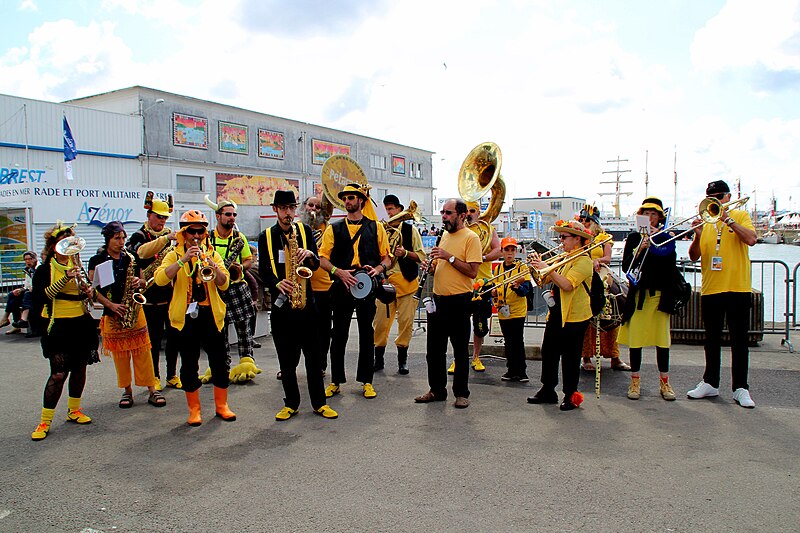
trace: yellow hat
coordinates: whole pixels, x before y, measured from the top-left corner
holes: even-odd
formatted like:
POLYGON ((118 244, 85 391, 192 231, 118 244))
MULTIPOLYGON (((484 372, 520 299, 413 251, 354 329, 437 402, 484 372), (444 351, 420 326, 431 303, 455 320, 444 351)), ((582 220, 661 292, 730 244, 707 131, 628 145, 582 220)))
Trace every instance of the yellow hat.
POLYGON ((173 204, 172 195, 167 195, 167 201, 165 201, 155 198, 153 191, 148 191, 145 198, 144 207, 148 212, 152 212, 158 215, 169 217, 173 209, 173 204))
POLYGON ((467 208, 470 209, 474 209, 478 212, 480 212, 480 205, 476 202, 466 202, 467 208))

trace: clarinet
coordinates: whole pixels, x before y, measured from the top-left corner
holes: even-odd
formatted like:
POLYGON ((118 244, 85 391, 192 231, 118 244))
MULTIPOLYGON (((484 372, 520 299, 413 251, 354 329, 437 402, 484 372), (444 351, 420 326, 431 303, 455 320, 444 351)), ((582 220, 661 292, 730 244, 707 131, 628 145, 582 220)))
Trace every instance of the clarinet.
MULTIPOLYGON (((413 297, 415 300, 420 301, 424 288, 426 284, 430 269, 433 265, 433 260, 427 269, 421 271, 418 280, 419 285, 417 290, 413 297)), ((437 239, 434 247, 438 247, 442 238, 443 234, 440 233, 437 239)))

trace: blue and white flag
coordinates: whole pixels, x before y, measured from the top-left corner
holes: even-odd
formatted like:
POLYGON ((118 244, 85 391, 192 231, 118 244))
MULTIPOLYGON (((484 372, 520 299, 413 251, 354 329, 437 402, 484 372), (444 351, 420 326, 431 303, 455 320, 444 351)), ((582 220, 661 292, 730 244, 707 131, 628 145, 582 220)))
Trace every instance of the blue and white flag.
POLYGON ((65 164, 65 175, 67 180, 73 180, 72 165, 72 161, 76 159, 77 154, 77 150, 73 136, 69 125, 65 115, 63 119, 64 158, 65 164))

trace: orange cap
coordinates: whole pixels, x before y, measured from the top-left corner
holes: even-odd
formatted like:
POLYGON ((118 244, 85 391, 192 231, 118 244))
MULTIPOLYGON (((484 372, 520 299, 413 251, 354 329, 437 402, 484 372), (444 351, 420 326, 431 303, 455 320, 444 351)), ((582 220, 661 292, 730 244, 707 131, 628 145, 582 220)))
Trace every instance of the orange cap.
POLYGON ((504 249, 509 246, 517 246, 517 242, 515 238, 511 237, 506 237, 502 239, 501 244, 501 249, 504 249))

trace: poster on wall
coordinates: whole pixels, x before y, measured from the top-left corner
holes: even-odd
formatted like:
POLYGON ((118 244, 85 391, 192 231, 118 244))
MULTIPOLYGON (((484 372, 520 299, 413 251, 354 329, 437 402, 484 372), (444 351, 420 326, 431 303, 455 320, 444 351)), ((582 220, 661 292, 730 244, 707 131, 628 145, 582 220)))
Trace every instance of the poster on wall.
POLYGON ((219 145, 219 151, 224 152, 235 153, 245 155, 249 155, 249 139, 247 126, 221 121, 218 122, 219 145))
POLYGON ((23 270, 24 264, 23 255, 27 248, 27 230, 25 218, 25 211, 21 209, 10 209, 4 211, 0 218, 0 263, 1 267, 0 274, 2 281, 20 280, 24 277, 23 270))
POLYGON ((313 193, 317 198, 322 199, 324 192, 324 188, 321 182, 314 182, 313 185, 313 193))
POLYGON ((392 173, 394 174, 405 175, 406 171, 405 170, 405 158, 401 156, 392 155, 392 173))
POLYGON ((317 165, 323 165, 328 158, 334 155, 345 155, 350 156, 351 152, 350 146, 333 142, 312 139, 312 164, 317 165))
POLYGON ((222 173, 216 173, 217 199, 224 198, 235 202, 240 205, 263 206, 271 205, 276 190, 289 190, 294 192, 296 198, 300 199, 299 188, 299 180, 255 175, 249 175, 222 173))
POLYGON ((283 133, 258 128, 258 156, 260 157, 276 159, 284 159, 285 153, 285 139, 283 133))
POLYGON ((200 149, 208 149, 208 121, 206 118, 198 117, 177 113, 173 113, 173 145, 178 146, 200 149))

